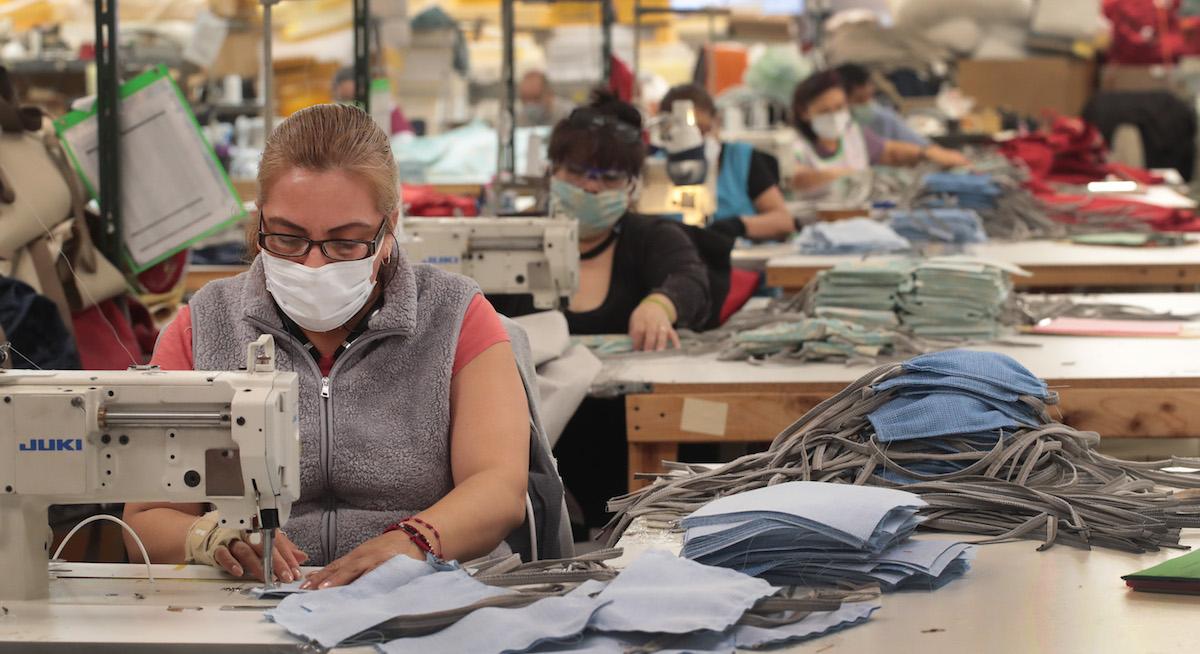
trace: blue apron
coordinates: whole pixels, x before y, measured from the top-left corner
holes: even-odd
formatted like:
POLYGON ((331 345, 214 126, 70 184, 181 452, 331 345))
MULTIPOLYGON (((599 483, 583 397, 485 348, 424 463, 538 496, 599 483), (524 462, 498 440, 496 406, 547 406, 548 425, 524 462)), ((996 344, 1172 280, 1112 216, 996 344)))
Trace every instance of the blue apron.
POLYGON ((748 180, 753 147, 748 143, 729 142, 723 144, 718 171, 717 188, 717 210, 713 217, 714 221, 754 215, 758 213, 748 192, 748 180))

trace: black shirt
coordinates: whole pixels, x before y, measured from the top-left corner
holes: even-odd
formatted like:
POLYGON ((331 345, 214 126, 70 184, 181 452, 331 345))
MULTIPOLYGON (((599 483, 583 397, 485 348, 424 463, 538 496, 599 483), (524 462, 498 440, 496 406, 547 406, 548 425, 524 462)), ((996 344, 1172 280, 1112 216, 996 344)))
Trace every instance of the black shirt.
MULTIPOLYGON (((680 224, 668 220, 628 213, 618 224, 619 235, 614 246, 611 280, 606 298, 597 309, 580 313, 565 311, 570 333, 581 335, 628 333, 630 315, 647 295, 658 292, 670 298, 677 311, 676 327, 701 330, 708 320, 710 307, 708 271, 690 237, 680 224)), ((535 312, 530 295, 489 296, 496 310, 510 318, 535 312)))
MULTIPOLYGON (((775 157, 754 148, 751 156, 747 181, 747 192, 752 201, 756 200, 765 192, 774 186, 778 186, 780 177, 778 161, 775 157)), ((722 161, 724 153, 724 144, 721 153, 722 161)))

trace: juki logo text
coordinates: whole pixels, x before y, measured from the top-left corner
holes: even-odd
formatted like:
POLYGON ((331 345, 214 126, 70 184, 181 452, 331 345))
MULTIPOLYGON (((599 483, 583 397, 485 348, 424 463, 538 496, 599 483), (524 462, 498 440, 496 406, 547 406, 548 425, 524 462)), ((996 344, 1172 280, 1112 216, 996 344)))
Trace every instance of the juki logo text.
POLYGON ((34 438, 25 443, 19 443, 19 451, 40 452, 78 452, 83 450, 83 443, 82 439, 72 438, 63 439, 57 438, 34 438))

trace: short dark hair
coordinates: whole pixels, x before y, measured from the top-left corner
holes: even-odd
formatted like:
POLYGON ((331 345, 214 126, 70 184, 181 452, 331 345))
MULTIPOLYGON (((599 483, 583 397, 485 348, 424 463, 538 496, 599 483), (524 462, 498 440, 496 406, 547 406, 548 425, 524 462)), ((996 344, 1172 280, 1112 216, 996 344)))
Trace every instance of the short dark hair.
POLYGON ((685 100, 690 100, 695 108, 716 116, 717 110, 715 103, 711 95, 703 88, 695 84, 685 84, 672 87, 660 101, 660 113, 669 113, 676 101, 685 100))
POLYGON ((646 146, 641 137, 643 125, 640 112, 630 104, 622 101, 609 91, 598 89, 593 91, 588 105, 577 109, 555 126, 550 137, 548 153, 551 164, 556 168, 566 163, 573 163, 595 168, 617 170, 634 177, 641 175, 646 155, 646 146))
POLYGON ((846 63, 836 68, 836 73, 840 76, 843 87, 848 93, 862 87, 871 82, 871 73, 866 67, 853 63, 846 63))
POLYGON ((794 122, 797 130, 811 142, 816 143, 817 137, 809 121, 804 120, 801 116, 816 98, 831 90, 842 86, 842 79, 836 70, 822 70, 811 75, 797 86, 793 96, 792 110, 794 122))

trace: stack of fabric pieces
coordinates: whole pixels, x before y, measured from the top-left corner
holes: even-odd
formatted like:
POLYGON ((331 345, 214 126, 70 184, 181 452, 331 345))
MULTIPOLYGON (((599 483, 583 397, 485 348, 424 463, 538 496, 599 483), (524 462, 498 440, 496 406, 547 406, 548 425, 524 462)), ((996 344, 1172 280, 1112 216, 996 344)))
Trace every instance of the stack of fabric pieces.
POLYGON ((869 218, 852 218, 830 222, 819 222, 805 226, 796 241, 800 253, 810 255, 864 254, 896 252, 911 250, 911 242, 896 233, 892 228, 885 224, 869 218))
POLYGON ((1007 272, 989 264, 967 260, 935 259, 920 263, 913 272, 913 283, 899 293, 898 304, 900 319, 906 329, 917 336, 966 339, 993 339, 998 337, 1004 328, 1001 319, 1012 290, 1012 282, 1007 272))
POLYGON ((492 561, 472 576, 456 565, 417 561, 401 554, 347 586, 292 594, 264 615, 297 637, 324 648, 372 644, 381 654, 405 652, 440 653, 592 652, 615 653, 636 649, 731 654, 737 649, 756 649, 804 641, 866 622, 880 605, 877 588, 851 591, 809 591, 776 588, 766 581, 729 569, 704 565, 655 549, 640 556, 618 575, 610 569, 590 570, 586 557, 558 562, 558 572, 525 572, 520 569, 544 564, 511 565, 492 561))
POLYGON ((889 225, 898 234, 911 242, 922 243, 943 243, 961 245, 986 242, 988 238, 979 215, 974 209, 952 208, 896 209, 887 211, 885 215, 889 225))
POLYGON ((785 585, 847 585, 877 583, 886 591, 910 588, 937 589, 962 575, 969 566, 971 547, 960 542, 933 540, 917 541, 908 539, 921 520, 916 512, 928 504, 914 494, 894 489, 815 482, 789 482, 722 497, 697 510, 680 523, 686 530, 682 555, 703 563, 727 567, 785 585))
POLYGON ((917 261, 906 259, 868 260, 843 263, 817 274, 814 301, 815 308, 832 307, 884 312, 894 312, 901 293, 912 292, 913 272, 917 265, 917 261))
MULTIPOLYGON (((1009 272, 990 263, 964 258, 945 257, 921 261, 911 260, 869 261, 845 263, 818 274, 813 295, 814 313, 819 316, 832 316, 831 312, 851 310, 857 312, 862 325, 894 327, 883 314, 893 313, 902 331, 923 337, 954 339, 994 339, 1003 332, 1002 317, 1013 289, 1009 272)), ((855 317, 844 315, 845 320, 857 321, 855 317)))
POLYGON ((876 440, 882 447, 904 453, 895 466, 879 465, 873 473, 895 484, 907 485, 929 477, 963 472, 974 462, 969 457, 911 456, 918 453, 929 455, 988 452, 996 448, 998 441, 1009 438, 1020 430, 1037 428, 1047 405, 1056 401, 1044 382, 1034 376, 1012 359, 963 350, 914 357, 901 366, 906 373, 876 384, 873 391, 893 395, 893 399, 866 415, 876 440))
POLYGON ((990 174, 979 174, 944 172, 928 174, 922 179, 922 189, 925 196, 922 203, 927 206, 952 206, 967 209, 987 209, 996 207, 999 198, 1004 192, 990 174))
POLYGON ((617 539, 632 520, 645 515, 660 521, 684 518, 733 489, 740 493, 793 481, 816 481, 887 487, 901 487, 923 499, 921 528, 982 535, 997 543, 1018 538, 1043 540, 1042 550, 1057 543, 1140 552, 1179 545, 1181 529, 1200 526, 1200 497, 1170 490, 1200 488, 1200 477, 1176 472, 1175 467, 1200 468, 1200 459, 1178 457, 1161 461, 1138 462, 1115 459, 1096 451, 1100 435, 1076 430, 1051 418, 1047 408, 1058 401, 1042 381, 1010 357, 998 353, 950 350, 876 368, 806 414, 778 436, 766 452, 750 454, 715 469, 695 470, 657 479, 651 486, 609 502, 609 509, 617 513, 609 527, 610 538, 617 539))
POLYGON ((737 358, 766 356, 786 352, 789 357, 812 361, 836 359, 874 358, 884 354, 890 354, 896 336, 894 332, 877 327, 872 328, 838 319, 815 318, 792 322, 783 322, 734 334, 733 341, 738 351, 737 358))

